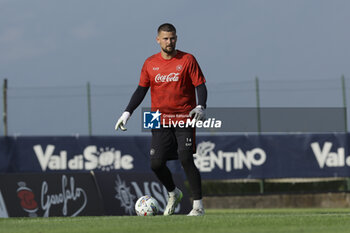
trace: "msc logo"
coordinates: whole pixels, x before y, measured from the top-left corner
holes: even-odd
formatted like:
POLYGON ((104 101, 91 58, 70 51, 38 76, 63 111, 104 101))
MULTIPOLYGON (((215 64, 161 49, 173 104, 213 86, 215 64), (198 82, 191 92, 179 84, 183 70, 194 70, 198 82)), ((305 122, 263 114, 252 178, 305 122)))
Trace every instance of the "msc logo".
POLYGON ((145 111, 143 115, 143 121, 144 129, 159 129, 161 125, 160 122, 160 118, 161 114, 158 109, 156 112, 153 112, 145 111))

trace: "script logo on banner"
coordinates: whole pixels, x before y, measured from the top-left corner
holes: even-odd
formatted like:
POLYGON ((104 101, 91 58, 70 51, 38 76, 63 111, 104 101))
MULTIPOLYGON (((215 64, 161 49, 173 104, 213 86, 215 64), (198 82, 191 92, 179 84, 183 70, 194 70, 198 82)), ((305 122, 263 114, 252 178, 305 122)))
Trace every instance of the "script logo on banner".
POLYGON ((127 155, 122 155, 120 150, 116 150, 115 148, 99 148, 99 151, 96 146, 92 145, 88 146, 84 149, 83 153, 78 155, 74 155, 72 159, 67 159, 67 151, 61 150, 58 154, 54 154, 55 149, 55 145, 47 145, 45 149, 40 145, 35 145, 33 148, 37 158, 40 164, 42 171, 51 170, 90 170, 99 169, 103 171, 108 171, 122 169, 129 170, 134 168, 133 161, 133 156, 126 154, 127 155))
MULTIPOLYGON (((162 212, 164 211, 168 200, 168 193, 166 189, 163 185, 158 182, 153 181, 151 182, 146 181, 142 182, 130 181, 131 186, 127 186, 125 181, 122 180, 119 175, 117 175, 115 190, 118 192, 115 196, 116 199, 120 200, 121 206, 125 209, 125 213, 132 215, 135 213, 134 204, 135 206, 135 200, 140 197, 146 195, 150 195, 158 201, 160 209, 159 211, 162 212)), ((180 212, 181 204, 177 204, 179 205, 175 209, 175 213, 180 212)))
POLYGON ((75 181, 74 177, 70 177, 69 182, 66 175, 63 175, 62 178, 61 188, 61 192, 55 193, 49 192, 49 185, 47 181, 43 181, 41 186, 40 207, 35 199, 35 195, 33 190, 28 187, 26 183, 22 181, 18 183, 17 195, 20 200, 20 204, 23 210, 27 212, 30 217, 34 217, 38 216, 39 210, 44 210, 43 217, 49 217, 51 208, 56 205, 62 205, 62 216, 68 216, 68 202, 71 201, 71 202, 78 201, 81 203, 69 216, 76 216, 83 211, 87 204, 87 194, 84 189, 75 186, 75 181))
POLYGON ((215 143, 208 141, 204 141, 199 143, 197 147, 197 152, 194 156, 196 165, 201 172, 209 172, 216 168, 216 167, 227 172, 234 170, 239 170, 245 168, 251 170, 253 166, 260 166, 265 163, 267 157, 265 151, 260 148, 255 148, 244 153, 239 147, 236 152, 225 152, 219 149, 216 154, 214 151, 215 143))
POLYGON ((7 218, 9 217, 8 214, 4 199, 3 198, 1 191, 0 189, 0 218, 7 218))
POLYGON ((70 216, 77 216, 85 207, 87 203, 87 195, 84 189, 75 186, 75 181, 74 177, 70 177, 70 184, 67 178, 64 174, 62 177, 62 182, 61 186, 62 188, 62 192, 55 194, 48 194, 49 187, 47 182, 45 180, 42 184, 41 197, 41 205, 44 211, 44 217, 48 217, 50 209, 52 205, 56 205, 63 204, 62 211, 63 216, 68 216, 68 206, 67 208, 68 201, 76 201, 82 198, 82 205, 70 216))
POLYGON ((313 142, 315 143, 311 143, 311 147, 320 168, 322 169, 325 167, 341 167, 350 166, 350 155, 346 157, 345 154, 345 149, 346 148, 342 147, 337 148, 337 152, 331 152, 331 151, 333 144, 330 142, 325 142, 322 148, 318 142, 313 142))

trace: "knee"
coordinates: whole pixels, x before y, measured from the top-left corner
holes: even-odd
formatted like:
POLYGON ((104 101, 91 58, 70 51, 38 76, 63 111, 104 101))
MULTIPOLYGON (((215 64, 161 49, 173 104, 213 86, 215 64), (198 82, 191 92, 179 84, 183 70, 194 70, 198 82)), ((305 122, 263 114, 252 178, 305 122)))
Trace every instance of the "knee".
POLYGON ((153 171, 157 171, 162 169, 165 165, 163 161, 159 159, 151 159, 151 168, 153 171))
POLYGON ((179 155, 179 160, 181 163, 183 167, 190 166, 193 164, 194 164, 193 153, 190 151, 182 151, 178 153, 179 155))

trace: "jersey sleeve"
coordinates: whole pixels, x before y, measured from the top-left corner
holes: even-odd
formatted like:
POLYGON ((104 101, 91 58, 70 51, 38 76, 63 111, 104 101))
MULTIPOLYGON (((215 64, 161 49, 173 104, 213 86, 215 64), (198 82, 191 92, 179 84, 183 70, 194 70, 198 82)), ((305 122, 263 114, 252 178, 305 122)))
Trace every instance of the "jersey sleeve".
POLYGON ((147 62, 148 64, 147 60, 146 60, 143 65, 141 72, 139 84, 139 86, 145 87, 149 87, 150 85, 150 79, 149 75, 147 71, 147 62))
POLYGON ((192 84, 196 87, 206 82, 205 78, 197 61, 194 56, 191 55, 189 58, 188 71, 192 81, 192 84))

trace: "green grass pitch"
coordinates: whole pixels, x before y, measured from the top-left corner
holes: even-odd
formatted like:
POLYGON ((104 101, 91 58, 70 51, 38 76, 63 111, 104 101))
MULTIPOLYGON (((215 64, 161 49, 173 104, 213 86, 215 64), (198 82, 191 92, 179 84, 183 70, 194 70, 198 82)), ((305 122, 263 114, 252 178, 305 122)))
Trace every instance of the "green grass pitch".
POLYGON ((340 233, 350 232, 350 209, 223 209, 217 210, 211 209, 206 211, 206 215, 199 217, 188 217, 184 215, 142 217, 136 216, 114 216, 92 217, 61 217, 39 218, 18 218, 0 219, 0 233, 9 233, 54 233, 58 232, 71 233, 87 233, 120 232, 124 233, 131 232, 183 233, 187 232, 200 233, 206 233, 237 232, 242 233, 255 232, 262 233, 266 232, 273 233, 283 232, 314 233, 340 233))

